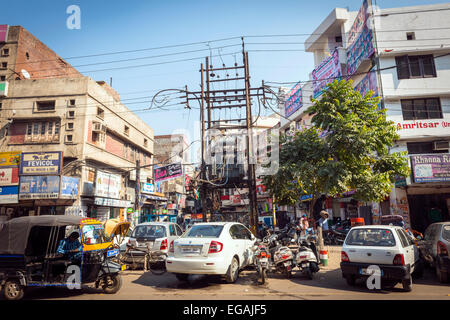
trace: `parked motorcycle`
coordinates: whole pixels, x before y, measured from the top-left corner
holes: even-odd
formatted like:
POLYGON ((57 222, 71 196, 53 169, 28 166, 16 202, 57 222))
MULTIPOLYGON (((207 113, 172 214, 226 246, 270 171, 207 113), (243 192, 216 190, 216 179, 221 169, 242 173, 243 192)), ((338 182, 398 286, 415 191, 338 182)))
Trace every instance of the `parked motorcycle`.
POLYGON ((347 235, 351 228, 351 223, 349 219, 340 222, 330 228, 331 234, 330 236, 334 238, 335 242, 335 244, 342 245, 344 242, 347 235))
POLYGON ((268 238, 269 246, 269 250, 272 258, 271 263, 271 272, 276 271, 274 272, 279 272, 285 275, 289 278, 292 276, 292 270, 294 266, 294 256, 292 250, 288 247, 281 244, 279 238, 279 234, 273 234, 268 238))
POLYGON ((265 284, 267 277, 267 273, 270 268, 270 261, 271 255, 269 249, 269 245, 267 241, 262 241, 257 243, 256 243, 254 247, 255 255, 255 261, 256 269, 258 274, 258 278, 261 278, 261 284, 265 284))
POLYGON ((305 273, 309 279, 313 279, 315 273, 319 271, 319 267, 318 252, 316 244, 316 235, 307 235, 299 238, 298 244, 299 248, 295 258, 295 263, 301 272, 305 273))

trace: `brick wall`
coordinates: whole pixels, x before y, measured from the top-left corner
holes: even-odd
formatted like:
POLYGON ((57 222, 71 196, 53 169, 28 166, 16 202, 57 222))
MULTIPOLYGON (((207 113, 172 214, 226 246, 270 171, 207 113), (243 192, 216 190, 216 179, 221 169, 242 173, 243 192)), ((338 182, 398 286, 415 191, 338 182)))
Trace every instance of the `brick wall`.
POLYGON ((9 134, 9 143, 14 144, 23 144, 25 140, 26 131, 27 127, 27 123, 23 123, 17 122, 16 123, 12 123, 9 129, 8 136, 9 134))
POLYGON ((106 151, 110 152, 120 157, 123 157, 124 153, 124 144, 120 139, 113 135, 108 132, 106 135, 106 142, 105 147, 106 151))
MULTIPOLYGON (((36 79, 52 77, 74 77, 83 76, 79 72, 61 58, 24 28, 19 26, 11 26, 12 34, 17 35, 17 29, 19 29, 18 36, 18 42, 15 71, 19 74, 23 68, 29 73, 32 79, 36 79)), ((13 39, 8 37, 9 41, 13 39)))

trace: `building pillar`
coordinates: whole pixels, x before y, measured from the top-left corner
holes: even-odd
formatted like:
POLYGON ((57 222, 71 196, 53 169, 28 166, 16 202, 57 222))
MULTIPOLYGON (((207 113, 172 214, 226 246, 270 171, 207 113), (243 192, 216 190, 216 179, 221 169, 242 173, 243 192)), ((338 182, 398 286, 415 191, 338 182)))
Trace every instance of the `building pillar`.
POLYGON ((393 188, 390 195, 390 213, 393 215, 400 215, 403 217, 405 224, 407 228, 410 228, 410 219, 409 208, 406 189, 398 188, 393 188))

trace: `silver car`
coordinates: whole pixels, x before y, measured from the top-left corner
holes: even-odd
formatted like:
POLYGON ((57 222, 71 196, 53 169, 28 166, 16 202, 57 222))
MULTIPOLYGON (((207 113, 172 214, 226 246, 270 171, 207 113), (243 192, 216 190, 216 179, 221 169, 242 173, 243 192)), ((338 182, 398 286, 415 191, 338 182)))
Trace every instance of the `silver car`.
POLYGON ((448 282, 450 277, 450 221, 443 222, 435 223, 431 224, 426 230, 424 236, 424 242, 423 240, 425 254, 429 257, 428 261, 436 268, 436 273, 438 277, 440 282, 448 282))

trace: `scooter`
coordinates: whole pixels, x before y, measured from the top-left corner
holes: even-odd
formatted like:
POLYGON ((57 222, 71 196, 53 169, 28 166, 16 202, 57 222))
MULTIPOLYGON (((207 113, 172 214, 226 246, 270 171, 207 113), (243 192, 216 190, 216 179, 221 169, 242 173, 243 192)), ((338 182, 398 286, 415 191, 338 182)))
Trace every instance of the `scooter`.
POLYGON ((316 238, 314 235, 309 235, 300 237, 298 242, 299 248, 295 258, 295 263, 299 270, 307 275, 308 278, 312 280, 314 278, 314 274, 319 271, 319 263, 317 251, 317 248, 315 244, 316 238))
POLYGON ((275 271, 284 274, 287 278, 291 278, 292 274, 292 270, 294 266, 294 256, 292 251, 289 247, 279 244, 278 239, 278 235, 274 234, 269 237, 269 248, 272 258, 272 265, 271 272, 275 267, 275 271))
POLYGON ((267 277, 267 273, 270 268, 270 262, 271 254, 270 254, 268 245, 267 241, 263 241, 255 244, 254 248, 255 256, 255 261, 256 269, 258 274, 258 278, 261 278, 261 284, 265 284, 267 277))

